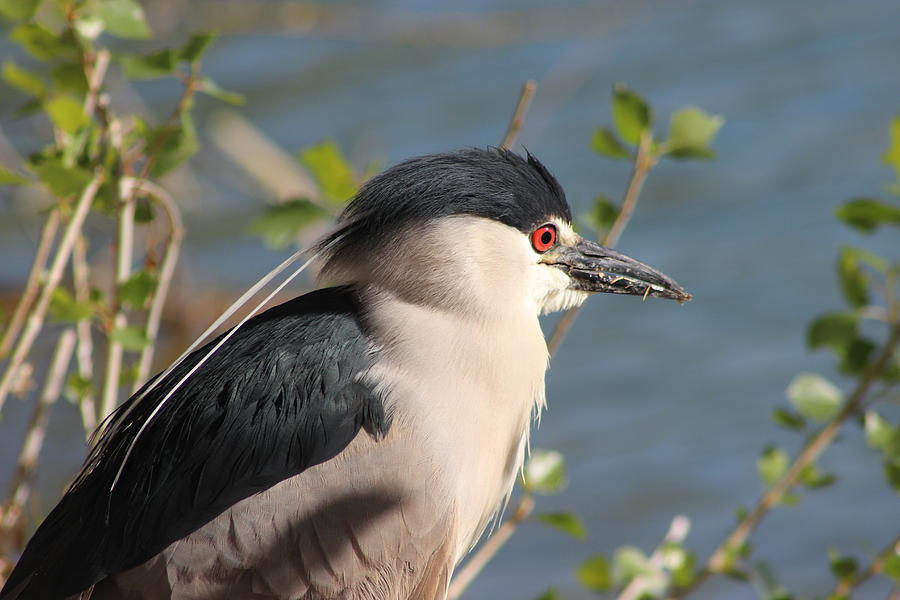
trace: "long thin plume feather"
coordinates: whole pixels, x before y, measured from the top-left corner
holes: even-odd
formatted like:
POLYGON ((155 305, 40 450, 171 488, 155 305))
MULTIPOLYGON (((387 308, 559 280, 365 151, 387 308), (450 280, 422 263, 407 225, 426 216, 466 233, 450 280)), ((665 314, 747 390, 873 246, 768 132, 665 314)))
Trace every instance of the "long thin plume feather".
MULTIPOLYGON (((111 495, 123 472, 125 466, 137 442, 147 427, 178 389, 251 318, 276 295, 310 265, 330 244, 320 248, 290 275, 260 302, 214 346, 170 389, 145 420, 129 444, 109 491, 111 495)), ((308 250, 304 249, 295 253, 261 279, 228 308, 177 360, 147 387, 129 409, 137 405, 138 401, 147 395, 152 389, 178 366, 186 357, 200 345, 227 319, 263 287, 308 250)), ((123 423, 128 412, 116 420, 123 423)))

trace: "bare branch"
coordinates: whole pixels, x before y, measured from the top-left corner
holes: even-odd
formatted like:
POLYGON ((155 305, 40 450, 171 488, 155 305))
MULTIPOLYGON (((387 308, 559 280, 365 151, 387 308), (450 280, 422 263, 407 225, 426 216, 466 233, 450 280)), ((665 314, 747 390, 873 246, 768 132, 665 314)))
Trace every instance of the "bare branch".
POLYGON ((53 259, 43 287, 35 305, 29 313, 24 329, 16 345, 0 383, 0 410, 1 410, 19 367, 23 364, 43 326, 45 316, 50 304, 53 292, 60 282, 76 239, 80 232, 93 200, 103 180, 103 170, 98 170, 83 191, 69 220, 53 259))
POLYGON ((60 214, 58 209, 54 208, 48 215, 43 227, 33 263, 23 293, 0 342, 0 356, 6 355, 19 332, 39 289, 41 280, 60 221, 60 214))
POLYGON ((119 196, 122 200, 118 212, 118 222, 115 252, 116 259, 114 285, 111 294, 111 305, 114 311, 113 322, 113 329, 109 332, 106 359, 99 417, 101 421, 114 410, 118 402, 119 380, 121 371, 123 352, 122 344, 111 335, 127 326, 127 318, 119 296, 119 287, 129 279, 131 269, 134 239, 134 216, 135 210, 134 191, 129 179, 122 179, 120 183, 119 196))
MULTIPOLYGON (((75 298, 78 303, 88 303, 90 299, 89 270, 87 259, 87 243, 83 235, 79 235, 73 250, 72 269, 75 298)), ((90 319, 82 319, 77 322, 76 329, 78 342, 76 352, 78 375, 86 381, 93 381, 94 372, 93 365, 93 342, 90 319)), ((97 425, 95 399, 93 393, 89 392, 79 399, 79 407, 87 440, 97 425)))
POLYGON ((177 205, 165 189, 147 180, 141 180, 134 183, 139 190, 152 198, 162 209, 167 218, 169 231, 164 257, 159 268, 159 278, 149 306, 145 328, 145 333, 149 343, 141 350, 138 366, 137 376, 131 392, 136 393, 146 380, 150 373, 165 301, 174 275, 184 231, 180 213, 177 205))
POLYGON ((534 80, 529 79, 524 82, 522 88, 520 96, 512 116, 507 130, 500 147, 506 149, 510 149, 517 138, 524 123, 524 119, 536 90, 537 85, 534 80))
POLYGON ((60 395, 76 341, 76 335, 73 327, 69 327, 59 336, 44 386, 31 415, 25 437, 7 497, 7 502, 2 511, 2 523, 0 529, 8 530, 16 526, 31 491, 29 483, 34 475, 45 436, 48 419, 48 409, 60 395))
POLYGON ((533 511, 535 502, 532 494, 524 493, 511 517, 502 523, 500 527, 480 546, 478 550, 454 576, 449 588, 448 595, 449 600, 457 600, 492 558, 533 511))

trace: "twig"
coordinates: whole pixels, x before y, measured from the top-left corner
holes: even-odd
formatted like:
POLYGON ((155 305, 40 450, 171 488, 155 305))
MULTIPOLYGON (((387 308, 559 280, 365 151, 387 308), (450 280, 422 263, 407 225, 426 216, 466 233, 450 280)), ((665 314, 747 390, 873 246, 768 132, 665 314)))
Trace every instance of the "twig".
POLYGON ((134 183, 137 188, 151 197, 163 210, 167 217, 169 230, 164 256, 159 268, 158 282, 151 299, 145 326, 145 333, 149 342, 142 349, 139 358, 137 376, 131 392, 136 393, 146 380, 151 370, 164 305, 174 275, 184 231, 180 213, 177 205, 165 189, 147 180, 142 180, 134 183))
POLYGON ((2 510, 2 529, 11 529, 18 521, 30 492, 29 482, 34 475, 45 436, 48 418, 48 409, 58 398, 62 389, 76 341, 76 335, 73 327, 68 327, 60 336, 55 349, 44 386, 32 413, 9 490, 7 503, 2 510))
POLYGON ((118 401, 119 381, 122 363, 123 349, 121 342, 114 338, 114 334, 127 326, 127 318, 119 296, 119 287, 128 280, 130 275, 133 251, 134 223, 135 203, 133 199, 134 191, 131 180, 123 178, 120 182, 119 196, 122 200, 119 206, 115 254, 116 259, 114 285, 111 294, 111 304, 113 311, 112 330, 108 332, 107 352, 99 417, 101 421, 115 409, 118 401))
POLYGON ((22 334, 19 338, 0 383, 0 410, 1 410, 18 370, 26 359, 41 329, 54 292, 60 281, 71 254, 73 246, 91 206, 93 200, 103 180, 103 171, 98 169, 83 191, 70 218, 51 264, 46 280, 35 305, 30 311, 22 334))
POLYGON ((524 122, 524 119, 536 90, 537 85, 534 80, 529 79, 524 82, 522 88, 521 93, 500 147, 506 149, 510 149, 517 138, 524 122))
POLYGON ((84 107, 84 112, 88 115, 92 115, 97 107, 97 100, 102 83, 105 77, 110 58, 110 52, 106 49, 101 49, 96 53, 92 66, 85 63, 84 67, 86 76, 88 83, 88 91, 85 96, 84 107))
MULTIPOLYGON (((86 303, 90 301, 89 277, 89 267, 87 261, 87 244, 84 236, 80 235, 76 241, 73 251, 72 267, 75 298, 78 303, 86 303)), ((82 319, 76 323, 77 345, 76 353, 78 374, 83 380, 93 382, 93 343, 90 319, 82 319)), ((95 400, 93 392, 89 391, 78 400, 84 430, 88 439, 97 425, 95 400)))
POLYGON ((484 542, 479 549, 454 576, 448 591, 448 600, 456 600, 461 596, 471 583, 523 522, 528 518, 534 508, 534 497, 526 492, 521 498, 516 508, 510 518, 503 522, 493 535, 484 542))
POLYGON ((726 570, 729 566, 731 555, 743 545, 765 515, 781 502, 786 493, 795 485, 808 465, 813 464, 834 439, 845 421, 857 415, 864 404, 869 389, 891 360, 900 340, 900 324, 894 324, 888 338, 874 362, 870 364, 840 412, 817 433, 810 439, 784 474, 760 499, 753 509, 742 519, 715 550, 690 586, 678 591, 675 597, 682 597, 702 583, 712 575, 726 570))
MULTIPOLYGON (((650 565, 656 569, 661 569, 663 566, 665 545, 674 544, 679 544, 684 541, 690 530, 690 521, 685 515, 679 515, 674 517, 666 534, 660 544, 651 555, 649 559, 650 565)), ((637 600, 644 593, 646 585, 646 578, 640 575, 632 579, 630 583, 624 588, 618 597, 618 600, 637 600)))
POLYGON ((884 567, 884 562, 890 555, 895 554, 900 555, 900 536, 897 536, 879 553, 875 557, 867 568, 851 579, 843 579, 839 581, 832 593, 828 597, 838 597, 849 595, 853 590, 861 585, 873 576, 882 572, 884 567))
MULTIPOLYGON (((645 131, 641 136, 638 146, 631 177, 627 187, 621 208, 614 223, 601 242, 604 246, 613 247, 617 245, 622 233, 629 222, 637 203, 643 185, 650 170, 655 166, 657 159, 651 152, 652 138, 649 131, 645 131)), ((574 307, 567 310, 557 321, 547 345, 551 357, 555 355, 580 311, 580 307, 574 307)))
POLYGON ((60 221, 60 213, 58 208, 54 208, 48 215, 43 226, 40 239, 30 273, 27 280, 25 288, 0 342, 0 356, 6 355, 19 332, 39 289, 41 280, 60 221))

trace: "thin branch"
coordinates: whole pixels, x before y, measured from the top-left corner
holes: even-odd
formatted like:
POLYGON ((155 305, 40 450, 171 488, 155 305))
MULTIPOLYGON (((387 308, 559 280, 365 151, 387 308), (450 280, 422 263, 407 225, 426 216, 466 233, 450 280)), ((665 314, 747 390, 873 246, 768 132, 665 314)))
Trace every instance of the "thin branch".
POLYGON ((816 434, 810 439, 784 474, 769 490, 765 492, 753 509, 742 519, 714 551, 694 581, 692 585, 677 592, 676 597, 682 597, 697 587, 712 575, 726 570, 735 551, 743 545, 766 514, 781 502, 785 495, 799 480, 805 469, 816 461, 825 449, 831 444, 845 422, 858 414, 865 404, 866 397, 871 387, 890 362, 900 342, 900 324, 894 324, 888 338, 875 360, 869 366, 850 395, 842 410, 816 434))
POLYGON ((177 205, 165 189, 147 180, 141 180, 134 184, 141 192, 145 193, 162 208, 167 218, 169 231, 164 256, 159 268, 158 283, 150 301, 144 333, 149 341, 141 350, 138 366, 137 376, 131 392, 136 393, 146 380, 150 373, 165 301, 174 275, 184 231, 180 213, 177 205))
POLYGON ((45 437, 48 418, 48 408, 59 398, 76 342, 76 335, 73 327, 69 327, 59 336, 44 386, 32 413, 9 490, 7 503, 2 510, 2 529, 11 529, 18 521, 31 490, 29 483, 34 475, 45 437))
MULTIPOLYGON (((656 570, 662 569, 664 562, 664 551, 666 546, 672 544, 681 544, 690 531, 690 521, 684 514, 674 517, 667 532, 662 541, 649 558, 649 564, 656 570)), ((644 592, 647 584, 646 576, 638 575, 624 588, 618 597, 618 600, 638 600, 644 592)))
POLYGON ((134 190, 128 179, 121 179, 119 194, 122 199, 119 207, 115 253, 116 259, 114 284, 111 294, 111 304, 113 311, 112 329, 108 334, 107 351, 99 417, 101 421, 114 410, 117 404, 123 353, 122 343, 112 336, 127 326, 127 318, 119 296, 119 286, 126 282, 130 276, 133 252, 135 203, 133 199, 134 190))
MULTIPOLYGON (((604 246, 613 247, 617 245, 620 237, 631 218, 647 176, 658 160, 651 152, 652 138, 649 131, 645 131, 641 136, 638 146, 631 177, 627 187, 621 208, 612 226, 601 242, 604 246)), ((549 353, 551 357, 555 355, 579 313, 581 307, 574 307, 567 310, 557 321, 553 331, 547 344, 549 353)))
POLYGON ((849 596, 853 590, 860 586, 873 576, 879 574, 883 571, 885 560, 893 554, 900 555, 900 536, 897 536, 879 553, 875 557, 867 568, 851 579, 846 579, 839 581, 833 592, 828 597, 834 597, 849 596))
POLYGON ((19 369, 25 361, 35 341, 43 326, 45 316, 50 304, 53 293, 61 280, 76 240, 80 232, 93 200, 103 180, 103 170, 98 170, 84 189, 69 220, 53 259, 43 287, 36 303, 29 313, 23 332, 19 338, 0 383, 0 410, 1 410, 19 369))
POLYGON ((0 356, 5 356, 9 351, 12 344, 19 332, 31 306, 38 292, 44 271, 60 221, 60 210, 54 207, 48 215, 43 227, 33 263, 23 293, 0 342, 0 356))
POLYGON ((518 528, 528 517, 534 509, 534 497, 528 493, 524 493, 513 513, 482 545, 479 549, 454 576, 449 588, 447 596, 449 600, 456 600, 461 596, 471 583, 518 528))
MULTIPOLYGON (((75 298, 78 303, 86 303, 90 301, 89 268, 87 261, 87 243, 83 235, 79 235, 73 250, 72 267, 75 298)), ((93 366, 93 343, 91 327, 91 320, 83 319, 76 323, 77 345, 76 353, 78 374, 83 380, 93 382, 94 371, 93 366)), ((80 397, 78 401, 84 430, 88 439, 97 425, 96 412, 96 401, 92 392, 87 392, 84 396, 80 397)))
POLYGON ((88 83, 88 91, 85 96, 84 107, 84 112, 88 115, 92 115, 97 107, 97 100, 110 60, 110 52, 106 49, 101 49, 96 54, 92 64, 85 63, 85 73, 88 83))
POLYGON ((522 88, 520 96, 503 139, 501 143, 500 147, 506 149, 510 149, 517 138, 524 123, 524 119, 536 90, 537 85, 534 80, 529 79, 524 82, 522 88))

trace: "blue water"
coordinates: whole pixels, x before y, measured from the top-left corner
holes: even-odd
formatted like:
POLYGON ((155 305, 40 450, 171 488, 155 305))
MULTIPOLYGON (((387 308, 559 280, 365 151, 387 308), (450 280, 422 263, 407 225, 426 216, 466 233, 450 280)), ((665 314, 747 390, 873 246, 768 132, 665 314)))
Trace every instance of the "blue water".
MULTIPOLYGON (((210 52, 207 69, 220 84, 248 96, 244 115, 289 150, 333 137, 360 166, 374 159, 389 164, 418 153, 498 143, 524 78, 535 78, 540 85, 520 141, 541 158, 561 180, 576 213, 586 213, 595 194, 620 195, 628 174, 628 166, 598 158, 586 149, 593 127, 608 122, 609 89, 623 80, 653 101, 662 132, 669 112, 686 104, 696 104, 728 119, 715 145, 719 158, 709 163, 663 163, 652 175, 620 248, 672 275, 696 296, 689 305, 611 297, 591 299, 548 375, 549 410, 533 443, 566 453, 571 483, 563 495, 540 500, 538 511, 572 510, 583 516, 591 537, 579 543, 537 524, 526 524, 471 588, 468 598, 523 599, 555 585, 565 598, 587 598, 572 576, 574 566, 589 555, 632 543, 652 550, 675 514, 687 514, 694 524, 688 545, 705 556, 733 523, 735 507, 752 503, 760 490, 753 463, 766 442, 797 449, 800 437, 777 429, 768 416, 794 374, 808 369, 826 373, 846 389, 826 354, 808 355, 802 342, 806 322, 815 314, 842 306, 832 263, 841 243, 867 244, 897 257, 897 232, 869 240, 836 224, 833 209, 851 196, 877 193, 892 175, 878 160, 887 143, 887 120, 900 110, 900 4, 889 0, 699 1, 661 2, 469 2, 453 4, 386 1, 342 5, 358 20, 301 34, 277 19, 268 27, 249 26, 223 38, 210 52), (436 26, 444 35, 400 36, 413 27, 436 26), (511 25, 488 36, 483 25, 493 20, 511 25)), ((757 555, 773 564, 788 586, 809 596, 830 591, 826 546, 864 557, 896 536, 900 505, 857 428, 851 425, 821 463, 841 477, 834 487, 806 494, 802 508, 782 508, 769 515, 752 540, 757 555)), ((266 195, 240 177, 219 153, 209 147, 193 164, 206 193, 192 199, 185 264, 204 283, 237 290, 280 258, 243 232, 246 218, 260 210, 266 195)), ((51 497, 82 459, 74 445, 51 435, 74 431, 74 410, 66 405, 55 412, 41 487, 51 497)), ((32 232, 8 203, 0 243, 0 281, 13 285, 24 276, 32 232)), ((14 402, 1 425, 0 462, 8 465, 16 447, 12 430, 26 409, 14 402)), ((716 579, 697 598, 752 598, 752 589, 716 579)), ((174 87, 150 82, 137 88, 151 106, 172 98, 174 87)), ((13 122, 6 132, 27 146, 33 129, 13 122)), ((860 598, 885 597, 884 584, 863 587, 860 598)), ((204 101, 200 103, 200 127, 218 105, 204 101)))

